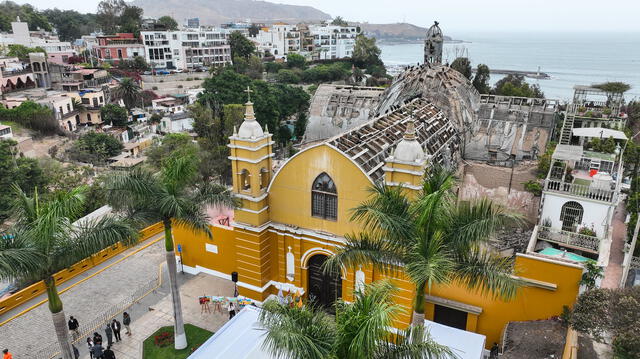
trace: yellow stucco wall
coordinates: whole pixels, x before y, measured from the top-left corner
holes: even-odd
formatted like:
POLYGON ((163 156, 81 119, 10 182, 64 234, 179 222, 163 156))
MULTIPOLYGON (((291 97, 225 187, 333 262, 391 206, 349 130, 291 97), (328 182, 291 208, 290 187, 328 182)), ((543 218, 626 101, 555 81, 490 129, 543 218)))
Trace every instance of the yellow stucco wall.
POLYGON ((351 214, 350 210, 355 207, 367 198, 368 194, 365 190, 372 184, 368 177, 349 159, 333 148, 327 145, 320 145, 303 151, 290 160, 275 176, 269 190, 269 201, 271 221, 288 224, 304 228, 326 232, 341 236, 359 229, 356 223, 350 221, 351 214), (322 172, 326 172, 334 181, 337 189, 338 197, 338 215, 336 221, 327 220, 311 217, 311 187, 313 182, 322 172))

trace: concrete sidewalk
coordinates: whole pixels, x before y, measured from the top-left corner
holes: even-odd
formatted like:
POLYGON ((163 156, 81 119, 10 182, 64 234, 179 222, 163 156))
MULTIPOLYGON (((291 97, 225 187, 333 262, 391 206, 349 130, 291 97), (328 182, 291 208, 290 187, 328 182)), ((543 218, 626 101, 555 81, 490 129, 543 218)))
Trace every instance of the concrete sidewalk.
POLYGON ((624 259, 624 247, 626 242, 627 232, 627 228, 624 222, 626 217, 625 204, 622 200, 615 209, 614 217, 612 223, 612 240, 608 265, 605 269, 601 285, 602 288, 614 289, 620 287, 620 282, 622 278, 622 267, 624 259))

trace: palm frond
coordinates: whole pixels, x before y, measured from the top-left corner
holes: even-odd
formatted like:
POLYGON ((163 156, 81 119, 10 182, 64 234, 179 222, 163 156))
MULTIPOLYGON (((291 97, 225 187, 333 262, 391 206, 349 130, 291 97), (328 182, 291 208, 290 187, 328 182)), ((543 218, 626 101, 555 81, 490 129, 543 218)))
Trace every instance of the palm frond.
POLYGON ((389 243, 389 241, 371 236, 365 233, 361 233, 356 235, 345 235, 345 243, 335 249, 335 254, 327 259, 323 265, 325 273, 339 271, 343 265, 348 268, 354 268, 360 265, 370 265, 384 273, 395 273, 405 262, 403 257, 404 253, 399 251, 400 248, 389 243))
POLYGON ((19 232, 0 233, 0 280, 14 281, 26 278, 38 278, 43 269, 43 265, 46 261, 44 254, 30 241, 26 240, 26 237, 19 232))
POLYGON ((174 153, 164 160, 160 174, 164 188, 172 195, 177 195, 189 185, 193 184, 197 176, 197 160, 194 156, 176 153, 174 153))
POLYGON ((409 327, 405 330, 393 335, 389 335, 386 341, 382 341, 374 357, 376 359, 436 359, 459 358, 452 349, 444 345, 439 344, 433 340, 422 324, 409 327))
POLYGON ((336 335, 335 326, 329 316, 321 309, 308 305, 301 308, 296 307, 292 308, 274 301, 267 301, 263 307, 259 319, 262 326, 266 333, 262 347, 268 351, 276 358, 299 359, 297 358, 320 359, 329 358, 332 352, 336 335))
POLYGON ((423 184, 422 189, 423 195, 427 195, 432 194, 438 192, 446 192, 451 190, 456 183, 456 178, 454 172, 443 167, 438 165, 433 165, 435 166, 430 167, 426 174, 423 184))
POLYGON ((455 271, 454 279, 458 282, 473 290, 480 290, 482 294, 490 295, 497 299, 508 300, 514 299, 523 283, 523 282, 514 275, 514 264, 512 259, 508 257, 502 257, 487 250, 474 247, 463 255, 458 257, 457 267, 455 271))
POLYGON ((18 225, 22 224, 26 225, 28 223, 35 221, 38 215, 38 193, 36 188, 34 192, 34 197, 30 197, 15 183, 10 187, 14 195, 11 205, 11 216, 16 220, 18 225))
POLYGON ((439 284, 447 282, 456 267, 450 251, 444 244, 441 232, 424 234, 429 238, 421 238, 407 254, 406 259, 405 271, 413 283, 417 284, 417 287, 423 287, 424 284, 428 289, 434 284, 439 284))
POLYGON ((189 202, 184 201, 182 205, 179 215, 173 216, 173 221, 175 224, 183 226, 192 230, 193 232, 206 234, 210 238, 212 238, 212 234, 209 226, 210 224, 210 219, 202 206, 197 203, 189 202))
POLYGON ((239 204, 236 198, 234 197, 232 192, 225 186, 209 182, 203 182, 197 184, 192 196, 193 200, 210 206, 215 206, 229 208, 237 208, 239 204))
POLYGON ((105 183, 105 191, 108 203, 116 210, 125 210, 131 208, 153 208, 156 200, 160 193, 158 180, 151 171, 143 168, 138 168, 128 172, 116 172, 107 177, 105 183))

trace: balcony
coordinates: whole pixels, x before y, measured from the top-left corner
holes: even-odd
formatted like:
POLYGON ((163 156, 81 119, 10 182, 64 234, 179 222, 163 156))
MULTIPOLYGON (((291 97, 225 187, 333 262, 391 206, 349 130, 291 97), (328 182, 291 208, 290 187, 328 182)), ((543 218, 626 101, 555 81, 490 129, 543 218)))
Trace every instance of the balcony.
POLYGON ((9 77, 22 75, 27 74, 29 74, 33 72, 31 68, 32 67, 26 67, 25 69, 12 71, 2 71, 2 77, 6 77, 5 78, 9 77))
POLYGON ((538 226, 537 236, 537 240, 542 240, 560 245, 561 246, 595 254, 598 254, 600 239, 596 237, 588 235, 572 232, 554 229, 549 227, 542 226, 538 226))
POLYGON ((584 198, 606 202, 614 202, 616 192, 614 190, 598 188, 589 185, 574 183, 569 183, 561 180, 547 179, 545 183, 544 191, 563 193, 584 198))

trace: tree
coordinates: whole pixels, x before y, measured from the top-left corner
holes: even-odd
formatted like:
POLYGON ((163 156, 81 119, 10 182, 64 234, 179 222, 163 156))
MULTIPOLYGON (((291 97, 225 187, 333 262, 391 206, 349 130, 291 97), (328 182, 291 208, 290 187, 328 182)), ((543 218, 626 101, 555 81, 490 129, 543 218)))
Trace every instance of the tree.
POLYGON ((255 45, 249 40, 239 31, 233 31, 229 37, 229 43, 231 51, 231 58, 234 59, 237 57, 248 58, 255 53, 255 45))
POLYGON ((116 138, 104 133, 89 132, 78 139, 67 153, 71 159, 85 163, 90 163, 98 165, 104 164, 108 158, 115 156, 121 153, 123 146, 116 138))
POLYGON ((544 95, 540 88, 537 84, 530 85, 525 81, 524 76, 509 74, 496 83, 492 92, 497 95, 540 98, 544 98, 544 95))
POLYGON ((458 57, 451 63, 450 67, 455 70, 459 72, 463 75, 468 79, 471 79, 472 75, 472 71, 471 64, 468 58, 466 57, 458 57))
POLYGON ((11 214, 10 207, 14 194, 10 189, 13 183, 30 195, 36 190, 43 191, 48 183, 48 178, 43 171, 36 160, 28 157, 19 156, 19 151, 17 147, 17 142, 10 139, 0 140, 0 188, 6 189, 0 192, 0 224, 11 214))
POLYGON ((174 154, 163 162, 162 169, 157 173, 144 168, 137 169, 126 173, 116 173, 107 180, 106 186, 109 203, 116 209, 125 210, 147 220, 163 222, 165 233, 165 240, 166 258, 172 297, 174 317, 175 349, 183 349, 187 347, 187 340, 184 329, 180 296, 176 275, 176 260, 172 232, 173 225, 185 226, 196 232, 206 233, 211 239, 211 232, 209 226, 209 219, 206 213, 206 206, 216 206, 235 207, 235 202, 231 194, 224 186, 198 181, 197 162, 195 156, 183 156, 174 154))
POLYGON ((150 66, 142 56, 137 56, 132 60, 122 60, 118 62, 117 67, 118 69, 132 71, 136 71, 140 72, 149 70, 150 66))
POLYGON ((331 25, 340 26, 349 26, 349 23, 342 18, 341 16, 338 16, 332 20, 331 25))
POLYGON ((178 28, 178 24, 175 19, 170 16, 163 16, 159 18, 158 17, 157 23, 165 27, 166 30, 171 30, 169 31, 177 30, 178 28))
POLYGON ((6 56, 13 57, 18 57, 20 60, 27 61, 29 60, 29 53, 33 53, 40 52, 46 55, 46 51, 41 47, 36 47, 32 48, 17 44, 12 44, 7 46, 9 50, 6 56))
POLYGON ((621 82, 604 82, 606 83, 596 84, 598 85, 593 85, 594 88, 597 88, 610 93, 623 93, 631 89, 631 87, 629 84, 621 82))
POLYGON ((176 156, 197 157, 198 153, 198 149, 196 145, 188 134, 180 133, 173 134, 168 134, 163 137, 161 144, 152 147, 146 150, 145 152, 148 158, 148 163, 155 169, 160 170, 163 166, 164 161, 168 158, 171 158, 176 156))
POLYGON ((490 91, 489 78, 490 80, 490 70, 488 66, 483 64, 479 64, 476 69, 476 73, 473 79, 473 85, 478 92, 482 94, 488 94, 490 91))
POLYGON ((304 135, 308 121, 308 117, 307 117, 306 113, 298 113, 296 121, 294 127, 294 134, 297 140, 301 140, 304 135))
POLYGON ((259 33, 260 29, 260 28, 257 24, 253 23, 252 23, 248 30, 249 34, 249 36, 254 37, 259 33))
POLYGON ((116 95, 117 96, 122 99, 124 103, 127 110, 130 110, 138 104, 140 104, 140 94, 141 90, 137 83, 130 78, 125 76, 120 82, 118 86, 115 91, 116 95))
POLYGON ((15 237, 10 241, 6 240, 0 241, 0 279, 12 281, 21 280, 29 280, 43 281, 47 291, 48 305, 63 358, 68 359, 74 358, 69 338, 66 318, 53 275, 59 271, 87 258, 105 248, 120 242, 129 245, 135 243, 137 235, 130 225, 120 219, 110 215, 97 219, 88 219, 77 222, 85 201, 86 187, 80 187, 65 193, 60 193, 48 201, 42 201, 37 192, 31 197, 14 185, 15 200, 12 205, 15 223, 10 232, 15 237))
POLYGON ((40 29, 51 32, 52 28, 44 14, 38 11, 30 4, 19 5, 11 1, 0 2, 0 31, 7 32, 11 31, 11 22, 15 21, 19 15, 21 22, 25 22, 28 24, 29 30, 34 31, 40 29))
POLYGON ((91 33, 96 31, 98 27, 95 14, 82 14, 74 10, 61 10, 57 9, 46 9, 42 13, 56 30, 58 35, 62 41, 73 41, 79 38, 83 35, 91 33))
POLYGON ((384 273, 392 273, 403 270, 415 287, 413 310, 413 324, 424 323, 425 290, 436 284, 458 283, 472 290, 479 290, 483 293, 506 300, 514 298, 521 283, 513 277, 513 263, 511 259, 502 257, 484 248, 495 231, 519 217, 485 199, 475 202, 457 202, 453 189, 455 182, 452 172, 435 167, 427 175, 416 200, 409 199, 400 187, 389 187, 383 184, 374 185, 370 190, 371 197, 353 210, 352 220, 361 222, 365 228, 361 234, 346 236, 346 241, 326 263, 326 270, 338 270, 341 265, 352 268, 361 265, 370 265, 384 273))
POLYGON ((52 135, 60 132, 60 128, 58 122, 53 116, 53 112, 49 107, 30 101, 25 101, 18 106, 12 109, 7 109, 0 105, 0 119, 7 121, 12 121, 17 123, 26 128, 36 131, 40 135, 52 135))
POLYGON ((120 18, 124 11, 127 5, 123 0, 103 0, 98 4, 97 13, 97 22, 100 27, 104 33, 109 34, 113 34, 117 32, 120 21, 120 18))
POLYGON ((262 79, 263 68, 262 61, 256 56, 253 55, 248 58, 240 57, 235 57, 233 60, 233 67, 236 72, 246 75, 253 79, 262 79))
POLYGON ((101 118, 104 123, 109 124, 116 127, 123 127, 127 125, 128 119, 128 115, 126 109, 115 104, 107 104, 100 109, 101 118))
POLYGON ((585 271, 582 275, 581 279, 580 284, 585 286, 589 290, 596 288, 596 280, 603 277, 603 271, 604 271, 602 267, 598 266, 597 262, 593 260, 588 260, 585 264, 585 271))
POLYGON ((359 34, 356 38, 352 59, 354 65, 361 68, 367 68, 372 65, 384 65, 380 58, 381 50, 377 47, 376 43, 376 39, 372 37, 371 38, 367 37, 363 34, 359 34))
POLYGON ((289 68, 297 68, 302 69, 302 70, 306 68, 306 60, 304 56, 294 53, 289 53, 291 54, 287 54, 286 61, 287 59, 287 64, 289 68))
POLYGON ((300 76, 295 72, 292 70, 284 69, 282 69, 278 71, 276 79, 277 79, 277 82, 285 84, 296 84, 300 82, 301 80, 300 76))
POLYGON ((605 333, 610 333, 613 337, 614 358, 640 358, 640 313, 637 309, 640 305, 640 287, 636 287, 617 289, 609 289, 597 288, 586 291, 579 296, 570 315, 569 323, 573 329, 591 336, 598 340, 603 340, 605 333))
POLYGON ((317 359, 334 358, 356 359, 363 358, 428 358, 432 359, 453 357, 453 353, 448 347, 438 344, 426 334, 423 326, 413 326, 395 336, 388 331, 401 308, 392 302, 392 296, 395 290, 387 280, 367 285, 364 292, 356 291, 354 303, 348 303, 341 301, 336 304, 336 314, 334 318, 312 303, 300 307, 296 306, 291 307, 274 300, 265 302, 259 318, 260 322, 265 331, 264 347, 273 357, 317 359))
POLYGON ((143 12, 142 8, 136 6, 126 5, 122 12, 122 14, 119 19, 119 32, 133 33, 138 38, 139 34, 143 12))

